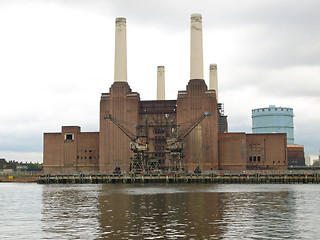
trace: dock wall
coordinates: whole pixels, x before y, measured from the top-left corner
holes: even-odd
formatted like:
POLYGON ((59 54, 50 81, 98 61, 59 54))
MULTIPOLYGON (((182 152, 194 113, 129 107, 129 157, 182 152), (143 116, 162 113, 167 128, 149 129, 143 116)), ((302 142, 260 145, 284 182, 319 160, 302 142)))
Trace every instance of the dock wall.
POLYGON ((68 183, 77 184, 87 184, 110 183, 122 183, 126 184, 135 183, 200 183, 223 184, 233 184, 237 183, 244 184, 262 184, 275 183, 279 184, 298 183, 320 183, 320 171, 309 171, 299 170, 297 171, 253 171, 231 172, 219 172, 215 171, 211 173, 201 174, 182 173, 150 174, 103 174, 99 173, 81 174, 68 174, 54 175, 48 174, 39 175, 37 182, 40 184, 70 184, 68 183))

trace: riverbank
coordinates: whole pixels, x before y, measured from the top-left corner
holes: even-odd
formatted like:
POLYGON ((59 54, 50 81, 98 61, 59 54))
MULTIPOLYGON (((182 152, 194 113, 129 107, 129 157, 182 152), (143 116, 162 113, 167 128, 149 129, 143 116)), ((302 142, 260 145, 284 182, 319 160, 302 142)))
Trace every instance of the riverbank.
POLYGON ((10 176, 8 177, 0 177, 0 183, 3 182, 17 182, 24 183, 37 182, 38 178, 39 177, 23 177, 13 178, 9 178, 10 176))
POLYGON ((37 182, 38 180, 38 176, 41 175, 41 172, 37 171, 33 172, 17 172, 11 171, 13 172, 1 172, 0 175, 0 183, 3 182, 18 182, 22 183, 37 182))

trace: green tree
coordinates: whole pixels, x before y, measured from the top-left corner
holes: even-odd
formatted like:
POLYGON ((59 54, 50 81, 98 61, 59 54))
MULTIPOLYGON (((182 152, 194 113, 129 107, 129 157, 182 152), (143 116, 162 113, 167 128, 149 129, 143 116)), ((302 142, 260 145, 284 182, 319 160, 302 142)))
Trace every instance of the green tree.
POLYGON ((36 169, 37 170, 42 168, 41 164, 37 163, 30 163, 28 166, 28 170, 32 170, 31 171, 36 169))
POLYGON ((316 160, 313 162, 313 166, 319 166, 319 160, 316 160))

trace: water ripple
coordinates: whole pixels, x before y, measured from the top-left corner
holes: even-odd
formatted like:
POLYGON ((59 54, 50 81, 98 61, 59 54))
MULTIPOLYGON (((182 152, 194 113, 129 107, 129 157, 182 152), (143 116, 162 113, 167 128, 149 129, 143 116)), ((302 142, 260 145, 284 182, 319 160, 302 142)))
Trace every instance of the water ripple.
POLYGON ((318 206, 318 197, 320 193, 320 185, 206 185, 202 184, 194 185, 50 185, 24 184, 9 184, 1 183, 0 188, 0 218, 1 224, 0 233, 1 239, 196 239, 317 239, 320 232, 318 228, 318 217, 320 213, 318 206))

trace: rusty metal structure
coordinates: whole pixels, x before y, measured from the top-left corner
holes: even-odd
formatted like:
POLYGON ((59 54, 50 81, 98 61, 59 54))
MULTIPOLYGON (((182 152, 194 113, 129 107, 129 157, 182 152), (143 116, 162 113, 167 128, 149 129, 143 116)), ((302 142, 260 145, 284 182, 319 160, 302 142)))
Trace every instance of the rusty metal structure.
MULTIPOLYGON (((105 117, 105 119, 108 119, 116 125, 130 140, 130 148, 133 153, 132 161, 130 167, 130 171, 135 172, 143 172, 149 169, 151 169, 151 167, 157 167, 150 163, 149 162, 147 156, 145 152, 149 150, 148 145, 148 141, 147 134, 144 136, 137 136, 134 134, 129 130, 122 124, 121 124, 120 120, 114 119, 110 114, 105 117)), ((121 171, 121 168, 116 166, 114 171, 121 171)))
POLYGON ((223 103, 219 103, 217 104, 218 106, 219 121, 218 123, 219 133, 227 133, 228 131, 228 124, 227 117, 224 112, 224 105, 223 103))
MULTIPOLYGON (((183 153, 184 143, 183 141, 191 132, 194 129, 199 125, 206 116, 210 116, 210 113, 206 112, 205 112, 188 126, 184 129, 179 130, 181 129, 179 127, 175 128, 170 128, 168 125, 167 128, 169 128, 167 141, 166 145, 166 149, 170 151, 170 157, 169 170, 172 171, 184 171, 185 168, 183 158, 183 153)), ((198 165, 196 169, 200 167, 198 165)))
MULTIPOLYGON (((191 132, 194 129, 200 124, 205 117, 210 116, 210 113, 206 112, 193 121, 187 126, 183 128, 179 126, 171 124, 169 113, 165 113, 165 121, 156 120, 155 122, 160 124, 149 123, 148 117, 141 118, 144 120, 144 125, 135 126, 136 134, 127 129, 121 121, 112 117, 110 113, 104 118, 109 120, 123 132, 130 140, 130 148, 133 153, 133 157, 131 159, 130 172, 135 173, 148 173, 161 170, 166 168, 164 162, 159 158, 163 152, 169 152, 169 164, 168 171, 184 171, 183 150, 183 141, 191 132), (159 152, 148 152, 149 148, 149 129, 153 129, 155 133, 165 134, 165 136, 152 138, 155 151, 161 142, 161 145, 166 144, 165 148, 162 147, 159 152)), ((144 114, 162 114, 168 110, 167 107, 171 105, 167 103, 163 100, 158 112, 154 103, 150 102, 141 109, 144 114)), ((117 172, 121 171, 120 166, 115 166, 113 172, 117 172)), ((198 170, 199 166, 197 166, 198 170)))

